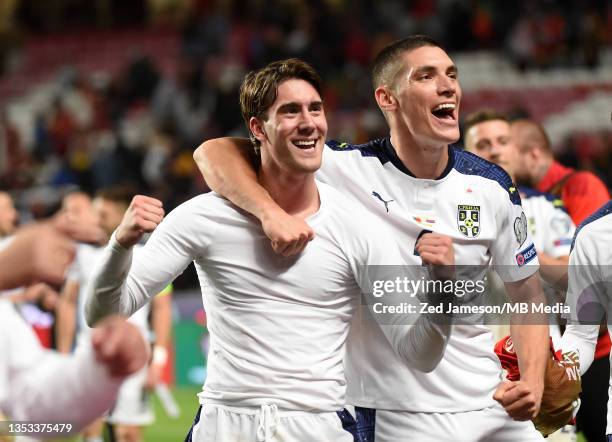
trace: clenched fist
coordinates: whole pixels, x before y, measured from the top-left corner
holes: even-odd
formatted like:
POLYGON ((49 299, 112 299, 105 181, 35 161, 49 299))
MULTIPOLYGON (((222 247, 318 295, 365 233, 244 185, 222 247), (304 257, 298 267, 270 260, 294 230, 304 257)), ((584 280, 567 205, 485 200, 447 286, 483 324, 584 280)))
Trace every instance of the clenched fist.
POLYGON ((444 280, 449 279, 454 279, 455 275, 455 256, 452 238, 448 236, 436 233, 426 233, 420 237, 416 244, 416 249, 422 260, 423 264, 432 266, 434 276, 438 279, 444 280))
POLYGON ((132 200, 119 226, 116 231, 116 239, 124 248, 130 248, 139 242, 145 233, 152 232, 161 222, 164 216, 163 206, 162 202, 154 198, 141 195, 136 195, 132 200))
POLYGON ((500 384, 494 394, 493 398, 503 406, 510 417, 518 421, 523 421, 530 420, 536 417, 539 412, 541 404, 543 385, 534 386, 522 380, 516 381, 505 381, 500 384))

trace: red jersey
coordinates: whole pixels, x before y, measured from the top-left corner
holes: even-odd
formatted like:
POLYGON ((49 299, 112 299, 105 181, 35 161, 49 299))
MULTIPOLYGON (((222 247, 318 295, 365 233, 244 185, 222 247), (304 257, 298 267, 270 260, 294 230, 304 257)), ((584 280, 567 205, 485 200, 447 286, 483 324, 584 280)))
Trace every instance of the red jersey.
POLYGON ((586 171, 577 171, 571 168, 566 167, 555 161, 554 160, 551 166, 536 187, 540 191, 555 194, 560 196, 567 210, 575 225, 577 226, 604 204, 610 200, 610 195, 606 186, 597 176, 590 172, 586 171))

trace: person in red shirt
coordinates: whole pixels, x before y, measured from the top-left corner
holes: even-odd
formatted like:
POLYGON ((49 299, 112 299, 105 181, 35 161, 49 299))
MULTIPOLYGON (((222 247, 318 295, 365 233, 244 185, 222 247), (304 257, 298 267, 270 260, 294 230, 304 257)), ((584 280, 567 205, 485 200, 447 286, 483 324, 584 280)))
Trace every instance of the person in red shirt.
POLYGON ((523 119, 512 122, 511 134, 520 151, 523 166, 517 180, 524 181, 538 190, 560 196, 575 225, 578 225, 610 199, 610 195, 606 185, 593 173, 586 171, 579 171, 566 167, 554 160, 553 154, 549 139, 542 126, 535 122, 528 120, 523 119))
MULTIPOLYGON (((579 171, 564 166, 554 159, 550 141, 543 127, 534 121, 521 119, 511 123, 511 135, 519 150, 521 163, 516 177, 517 181, 526 183, 540 191, 560 196, 574 223, 578 226, 600 207, 610 200, 610 194, 607 187, 601 179, 589 171, 579 171)), ((609 355, 611 347, 611 341, 604 324, 602 325, 595 353, 595 361, 582 380, 582 403, 577 422, 578 430, 582 431, 589 441, 605 441, 607 398, 607 388, 602 387, 608 384, 609 374, 609 355)))

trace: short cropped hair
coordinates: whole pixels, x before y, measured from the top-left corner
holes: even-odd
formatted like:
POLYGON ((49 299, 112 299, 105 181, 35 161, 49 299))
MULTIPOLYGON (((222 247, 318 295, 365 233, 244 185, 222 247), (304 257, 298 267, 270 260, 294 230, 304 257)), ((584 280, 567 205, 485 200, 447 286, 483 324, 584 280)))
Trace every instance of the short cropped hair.
POLYGON ((291 79, 301 79, 311 84, 320 95, 322 95, 322 82, 320 76, 312 66, 302 60, 295 58, 291 58, 271 63, 258 70, 249 72, 244 79, 240 88, 240 105, 242 115, 249 133, 249 137, 255 148, 255 152, 259 153, 260 143, 251 132, 249 126, 249 120, 253 117, 264 120, 268 118, 267 111, 277 98, 278 87, 285 81, 291 79))
POLYGON ((372 71, 372 81, 374 89, 378 88, 379 86, 386 85, 390 87, 394 85, 397 74, 400 72, 401 68, 398 64, 400 60, 401 55, 412 50, 427 46, 437 47, 443 49, 442 46, 433 39, 425 35, 413 35, 391 43, 385 47, 379 52, 374 61, 372 71))
POLYGON ((470 113, 464 120, 463 127, 464 134, 468 132, 470 128, 478 124, 489 121, 495 121, 499 120, 504 121, 508 123, 510 122, 506 115, 493 109, 487 108, 470 113))
POLYGON ((134 186, 125 184, 127 185, 117 185, 100 189, 96 192, 95 197, 116 203, 123 204, 126 206, 129 206, 133 197, 137 195, 137 190, 134 186))

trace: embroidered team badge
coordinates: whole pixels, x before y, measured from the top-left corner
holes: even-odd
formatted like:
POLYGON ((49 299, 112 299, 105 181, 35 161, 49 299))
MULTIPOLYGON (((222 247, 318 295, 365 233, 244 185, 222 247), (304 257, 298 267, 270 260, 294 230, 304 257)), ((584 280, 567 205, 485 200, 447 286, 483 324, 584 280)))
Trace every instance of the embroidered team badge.
POLYGON ((465 236, 469 238, 477 237, 480 232, 480 206, 468 205, 458 205, 458 211, 457 218, 459 231, 465 236))

